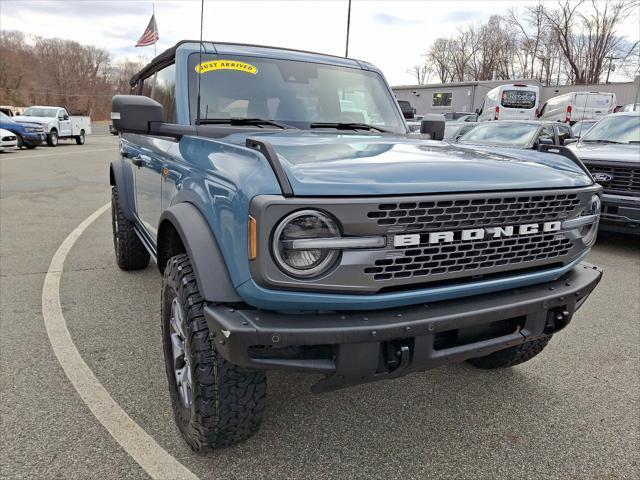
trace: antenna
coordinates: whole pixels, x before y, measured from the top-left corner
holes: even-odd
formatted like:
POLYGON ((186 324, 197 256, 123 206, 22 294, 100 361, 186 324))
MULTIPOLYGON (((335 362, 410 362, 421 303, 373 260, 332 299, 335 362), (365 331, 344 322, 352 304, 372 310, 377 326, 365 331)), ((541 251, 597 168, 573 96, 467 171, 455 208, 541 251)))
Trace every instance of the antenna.
POLYGON ((347 24, 346 41, 345 58, 349 57, 348 56, 349 46, 349 40, 350 22, 351 4, 351 0, 348 0, 348 11, 347 24))
MULTIPOLYGON (((200 125, 200 119, 201 99, 200 95, 201 81, 202 72, 198 72, 197 93, 197 108, 196 125, 200 125)), ((200 66, 202 62, 202 50, 203 28, 203 18, 204 4, 204 0, 201 0, 201 6, 200 29, 199 56, 199 60, 198 65, 200 66)))
POLYGON ((590 94, 589 92, 586 92, 585 100, 581 118, 580 121, 580 128, 578 133, 578 137, 581 138, 581 133, 584 123, 584 117, 585 117, 588 100, 588 98, 590 94))

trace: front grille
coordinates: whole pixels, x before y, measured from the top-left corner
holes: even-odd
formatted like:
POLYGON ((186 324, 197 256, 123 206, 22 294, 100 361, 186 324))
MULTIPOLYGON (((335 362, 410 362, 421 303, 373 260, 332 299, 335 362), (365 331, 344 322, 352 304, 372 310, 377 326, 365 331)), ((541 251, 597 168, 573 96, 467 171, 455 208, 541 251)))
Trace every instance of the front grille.
POLYGON ((378 225, 409 227, 413 231, 433 231, 443 229, 469 228, 532 222, 551 221, 565 217, 579 205, 580 201, 577 194, 545 195, 507 196, 503 197, 396 203, 380 203, 377 209, 367 213, 368 218, 376 219, 378 225))
POLYGON ((14 136, 4 136, 6 137, 2 137, 2 141, 11 141, 16 140, 16 137, 14 136))
POLYGON ((251 273, 260 285, 292 290, 366 294, 404 291, 419 288, 470 283, 485 279, 496 279, 557 268, 574 260, 587 249, 575 232, 556 230, 558 222, 579 216, 590 204, 593 194, 601 189, 595 185, 583 188, 503 192, 481 192, 373 197, 283 199, 278 197, 257 196, 249 212, 265 226, 274 225, 291 212, 303 208, 315 208, 326 212, 337 220, 345 237, 385 236, 388 243, 382 248, 344 250, 337 265, 322 277, 302 282, 288 277, 271 263, 270 242, 271 228, 260 229, 258 261, 251 264, 251 273), (554 231, 544 231, 547 226, 554 231))
POLYGON ((397 250, 400 255, 375 261, 375 266, 365 268, 363 272, 373 276, 374 280, 387 280, 403 278, 414 278, 430 276, 429 281, 437 281, 440 276, 458 272, 475 275, 475 270, 509 266, 515 267, 535 261, 550 261, 566 255, 573 245, 572 241, 562 235, 550 233, 520 237, 496 239, 487 241, 462 241, 434 246, 428 245, 397 250))
POLYGON ((428 232, 445 231, 547 222, 565 219, 577 215, 581 201, 577 193, 529 194, 499 195, 461 199, 439 199, 431 201, 380 203, 376 209, 367 211, 367 217, 390 232, 420 233, 420 245, 406 247, 393 247, 391 241, 386 254, 362 270, 375 283, 391 285, 395 282, 410 283, 434 283, 462 277, 481 277, 507 271, 534 268, 565 261, 575 246, 575 242, 560 232, 471 240, 462 240, 434 245, 428 242, 428 232))
POLYGON ((640 166, 626 165, 615 165, 585 164, 592 175, 603 174, 610 176, 611 180, 596 179, 597 182, 603 186, 603 192, 606 193, 640 196, 640 166))

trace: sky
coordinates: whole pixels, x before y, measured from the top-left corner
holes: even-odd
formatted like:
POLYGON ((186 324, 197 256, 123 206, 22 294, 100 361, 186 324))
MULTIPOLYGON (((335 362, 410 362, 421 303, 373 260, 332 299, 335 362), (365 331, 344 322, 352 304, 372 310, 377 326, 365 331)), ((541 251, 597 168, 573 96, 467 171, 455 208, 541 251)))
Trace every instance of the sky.
MULTIPOLYGON (((19 30, 28 34, 69 39, 103 48, 111 52, 116 59, 123 58, 153 57, 153 47, 133 47, 147 25, 154 7, 160 38, 157 48, 158 54, 182 39, 198 39, 200 31, 200 0, 163 1, 99 0, 0 0, 0 28, 4 30, 19 30)), ((453 35, 457 28, 485 20, 492 14, 500 14, 513 5, 523 7, 538 1, 478 0, 457 1, 431 0, 352 0, 349 56, 371 62, 381 68, 391 85, 414 84, 415 80, 406 69, 422 62, 424 53, 436 38, 453 35)), ((259 44, 308 50, 335 55, 345 55, 345 46, 348 0, 257 1, 241 0, 204 0, 203 39, 209 40, 259 44)), ((619 32, 633 42, 640 38, 637 16, 631 16, 622 24, 619 32)))

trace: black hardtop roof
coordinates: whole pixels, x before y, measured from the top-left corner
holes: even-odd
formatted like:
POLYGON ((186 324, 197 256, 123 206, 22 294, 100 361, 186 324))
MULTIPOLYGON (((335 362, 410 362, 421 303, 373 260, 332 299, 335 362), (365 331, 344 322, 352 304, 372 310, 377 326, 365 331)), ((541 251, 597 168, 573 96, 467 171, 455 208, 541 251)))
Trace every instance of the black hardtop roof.
MULTIPOLYGON (((220 45, 235 46, 250 47, 288 51, 322 56, 331 58, 335 58, 344 60, 345 57, 322 53, 290 48, 263 45, 228 42, 223 42, 199 40, 181 40, 173 46, 167 49, 158 55, 130 79, 130 85, 133 86, 141 79, 147 77, 157 70, 166 66, 174 62, 177 49, 182 45, 187 43, 204 44, 220 45)), ((203 53, 208 53, 203 49, 203 53)))

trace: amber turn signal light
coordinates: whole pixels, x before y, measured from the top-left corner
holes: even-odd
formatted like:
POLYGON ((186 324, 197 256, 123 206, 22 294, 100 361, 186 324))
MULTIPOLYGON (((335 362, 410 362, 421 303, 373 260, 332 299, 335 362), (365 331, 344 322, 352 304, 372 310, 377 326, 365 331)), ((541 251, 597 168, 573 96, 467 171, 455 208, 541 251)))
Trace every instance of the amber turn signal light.
POLYGON ((249 216, 248 227, 248 255, 250 260, 255 260, 257 257, 257 222, 253 217, 249 216))

